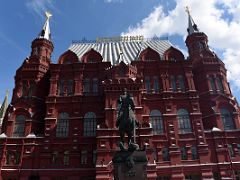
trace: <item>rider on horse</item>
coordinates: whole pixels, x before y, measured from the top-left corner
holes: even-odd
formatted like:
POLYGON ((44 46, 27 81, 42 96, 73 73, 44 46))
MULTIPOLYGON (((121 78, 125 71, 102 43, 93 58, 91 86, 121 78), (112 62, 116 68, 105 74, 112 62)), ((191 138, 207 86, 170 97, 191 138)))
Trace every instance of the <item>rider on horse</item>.
POLYGON ((135 126, 136 123, 138 126, 138 122, 136 120, 134 112, 135 107, 133 99, 133 97, 128 93, 126 88, 124 88, 124 94, 122 95, 120 95, 118 102, 118 111, 116 125, 119 129, 120 133, 121 141, 119 145, 121 150, 125 150, 124 145, 124 140, 125 132, 128 136, 128 148, 136 142, 132 142, 132 138, 135 126))

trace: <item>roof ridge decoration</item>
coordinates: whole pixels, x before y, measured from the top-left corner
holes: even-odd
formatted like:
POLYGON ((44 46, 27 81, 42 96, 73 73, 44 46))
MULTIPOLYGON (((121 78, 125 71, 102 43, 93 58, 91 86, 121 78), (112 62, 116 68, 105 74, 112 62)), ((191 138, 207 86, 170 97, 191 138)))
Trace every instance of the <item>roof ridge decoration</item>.
POLYGON ((40 33, 39 34, 39 38, 42 38, 47 40, 51 40, 51 36, 50 27, 49 21, 52 16, 53 15, 49 12, 47 11, 45 12, 46 20, 40 33))
POLYGON ((188 35, 190 35, 196 32, 199 32, 199 30, 192 17, 190 13, 189 7, 187 6, 186 5, 185 11, 187 12, 188 16, 188 28, 187 29, 188 35))

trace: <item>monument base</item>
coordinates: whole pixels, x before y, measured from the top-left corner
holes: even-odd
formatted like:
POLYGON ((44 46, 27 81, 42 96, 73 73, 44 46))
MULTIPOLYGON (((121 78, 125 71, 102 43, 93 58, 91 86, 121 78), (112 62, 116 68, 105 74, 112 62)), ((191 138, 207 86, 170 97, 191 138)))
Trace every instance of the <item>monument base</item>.
POLYGON ((132 151, 134 152, 126 151, 118 151, 120 152, 116 152, 113 158, 114 172, 114 180, 131 180, 135 179, 140 180, 146 180, 147 178, 146 165, 147 167, 147 159, 146 152, 144 151, 132 151))

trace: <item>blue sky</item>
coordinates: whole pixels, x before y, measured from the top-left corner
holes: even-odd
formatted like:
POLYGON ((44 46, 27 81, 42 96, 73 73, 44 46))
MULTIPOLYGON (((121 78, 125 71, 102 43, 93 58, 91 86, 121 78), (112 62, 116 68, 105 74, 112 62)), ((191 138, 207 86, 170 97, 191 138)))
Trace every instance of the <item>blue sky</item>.
POLYGON ((229 70, 228 74, 233 93, 240 101, 240 74, 239 70, 240 64, 240 54, 235 53, 234 49, 240 49, 240 40, 235 38, 240 36, 240 17, 240 6, 237 0, 213 0, 199 4, 198 0, 174 0, 170 1, 158 0, 69 0, 23 0, 19 1, 13 0, 2 0, 0 8, 0 60, 1 64, 0 69, 0 104, 3 100, 6 89, 12 90, 14 86, 14 78, 16 70, 30 53, 31 45, 32 40, 37 37, 45 20, 44 13, 48 9, 53 15, 50 24, 52 36, 52 40, 54 44, 54 51, 52 57, 54 64, 60 55, 67 50, 73 40, 79 40, 86 38, 93 41, 97 37, 114 36, 124 34, 133 34, 144 35, 145 37, 160 36, 169 36, 170 41, 184 52, 187 57, 187 51, 184 43, 186 36, 187 20, 187 16, 184 10, 184 6, 189 5, 194 19, 201 31, 204 31, 209 37, 209 43, 212 49, 218 53, 229 70), (216 33, 216 28, 220 28, 222 30, 216 33))

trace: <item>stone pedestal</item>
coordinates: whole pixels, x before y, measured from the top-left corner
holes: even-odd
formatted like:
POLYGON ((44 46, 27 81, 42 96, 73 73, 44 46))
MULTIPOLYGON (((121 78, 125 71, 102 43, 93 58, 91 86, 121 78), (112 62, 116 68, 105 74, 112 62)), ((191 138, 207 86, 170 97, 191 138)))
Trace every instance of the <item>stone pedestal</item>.
POLYGON ((136 151, 132 152, 126 151, 118 151, 120 152, 116 152, 113 158, 114 172, 114 180, 136 180, 134 179, 141 180, 146 180, 147 178, 146 165, 147 167, 147 159, 146 152, 144 151, 136 151))

